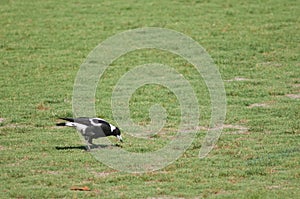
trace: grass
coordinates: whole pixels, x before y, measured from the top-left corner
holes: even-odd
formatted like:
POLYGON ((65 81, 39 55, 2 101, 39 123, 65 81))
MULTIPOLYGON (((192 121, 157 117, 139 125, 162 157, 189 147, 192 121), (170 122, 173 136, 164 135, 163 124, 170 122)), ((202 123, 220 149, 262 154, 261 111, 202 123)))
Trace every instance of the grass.
MULTIPOLYGON (((300 94, 299 35, 299 2, 295 0, 251 1, 242 1, 230 0, 222 2, 214 0, 206 1, 126 1, 74 1, 60 2, 49 0, 32 2, 5 0, 0 3, 0 113, 0 140, 0 198, 172 198, 177 197, 192 198, 297 198, 300 194, 299 184, 300 180, 299 150, 300 136, 300 98, 291 98, 289 94, 300 94), (218 67, 225 84, 227 99, 227 113, 224 130, 214 149, 206 158, 199 160, 198 155, 205 131, 199 130, 196 138, 187 151, 173 163, 160 170, 143 174, 133 174, 117 171, 95 160, 93 156, 82 148, 83 144, 73 129, 63 129, 54 127, 58 117, 65 116, 72 116, 72 90, 77 71, 91 50, 108 37, 123 31, 141 27, 162 27, 176 30, 190 36, 202 45, 212 57, 218 67), (89 187, 90 191, 71 191, 72 186, 89 187)), ((154 62, 169 64, 188 79, 196 92, 201 113, 200 126, 208 126, 210 113, 208 92, 201 78, 190 65, 176 56, 166 53, 153 50, 144 50, 130 53, 116 60, 108 69, 99 83, 96 95, 96 104, 97 114, 113 122, 110 104, 110 95, 115 84, 125 72, 138 65, 154 62)), ((178 104, 175 97, 165 88, 152 85, 139 88, 130 101, 132 119, 139 124, 149 123, 148 109, 152 105, 160 101, 168 112, 167 129, 177 128, 179 120, 178 104)), ((148 140, 133 138, 125 131, 123 149, 134 152, 144 152, 156 150, 168 142, 169 136, 156 136, 148 140)))

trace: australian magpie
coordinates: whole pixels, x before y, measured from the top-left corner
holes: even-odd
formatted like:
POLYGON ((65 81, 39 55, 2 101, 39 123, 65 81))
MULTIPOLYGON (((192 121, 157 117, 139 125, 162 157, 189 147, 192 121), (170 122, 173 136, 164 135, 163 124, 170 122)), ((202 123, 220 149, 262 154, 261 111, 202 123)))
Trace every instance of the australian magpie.
MULTIPOLYGON (((121 135, 120 129, 117 127, 100 118, 98 118, 78 117, 80 118, 58 118, 66 121, 68 122, 59 123, 55 125, 60 126, 67 126, 76 128, 90 145, 93 145, 92 140, 100 137, 113 136, 118 137, 119 141, 123 142, 121 135)), ((88 148, 90 149, 90 147, 88 144, 88 148)))

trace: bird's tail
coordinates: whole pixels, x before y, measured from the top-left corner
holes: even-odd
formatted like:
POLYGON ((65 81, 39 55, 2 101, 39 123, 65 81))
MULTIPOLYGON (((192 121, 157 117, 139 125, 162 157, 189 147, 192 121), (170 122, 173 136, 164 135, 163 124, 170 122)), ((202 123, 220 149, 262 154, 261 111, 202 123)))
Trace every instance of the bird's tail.
POLYGON ((74 118, 70 118, 66 117, 64 118, 62 117, 58 119, 60 119, 65 120, 70 122, 74 122, 74 118))
POLYGON ((72 127, 76 127, 76 123, 72 122, 65 122, 61 123, 57 123, 56 126, 65 126, 72 127))
POLYGON ((74 126, 73 121, 74 123, 74 118, 62 117, 58 118, 64 120, 69 122, 67 122, 57 123, 56 126, 69 126, 73 127, 74 126))
POLYGON ((56 126, 66 126, 66 123, 64 122, 62 123, 57 123, 56 126))

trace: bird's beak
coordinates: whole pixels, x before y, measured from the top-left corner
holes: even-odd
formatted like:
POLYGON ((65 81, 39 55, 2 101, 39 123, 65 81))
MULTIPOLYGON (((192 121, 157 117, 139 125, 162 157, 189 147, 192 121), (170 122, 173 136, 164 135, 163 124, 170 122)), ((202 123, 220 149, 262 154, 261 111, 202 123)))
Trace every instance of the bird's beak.
POLYGON ((121 135, 117 135, 117 139, 118 138, 120 142, 123 142, 122 136, 121 135))

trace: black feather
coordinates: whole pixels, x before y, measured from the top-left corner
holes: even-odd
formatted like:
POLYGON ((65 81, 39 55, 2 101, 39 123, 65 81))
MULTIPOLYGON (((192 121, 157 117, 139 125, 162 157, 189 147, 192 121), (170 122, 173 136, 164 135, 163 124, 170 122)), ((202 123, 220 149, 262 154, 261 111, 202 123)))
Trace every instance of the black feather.
POLYGON ((64 118, 62 117, 58 119, 60 119, 65 120, 70 122, 74 122, 74 118, 66 118, 68 117, 64 118))
POLYGON ((56 126, 66 126, 66 123, 64 122, 62 123, 57 123, 56 126))

